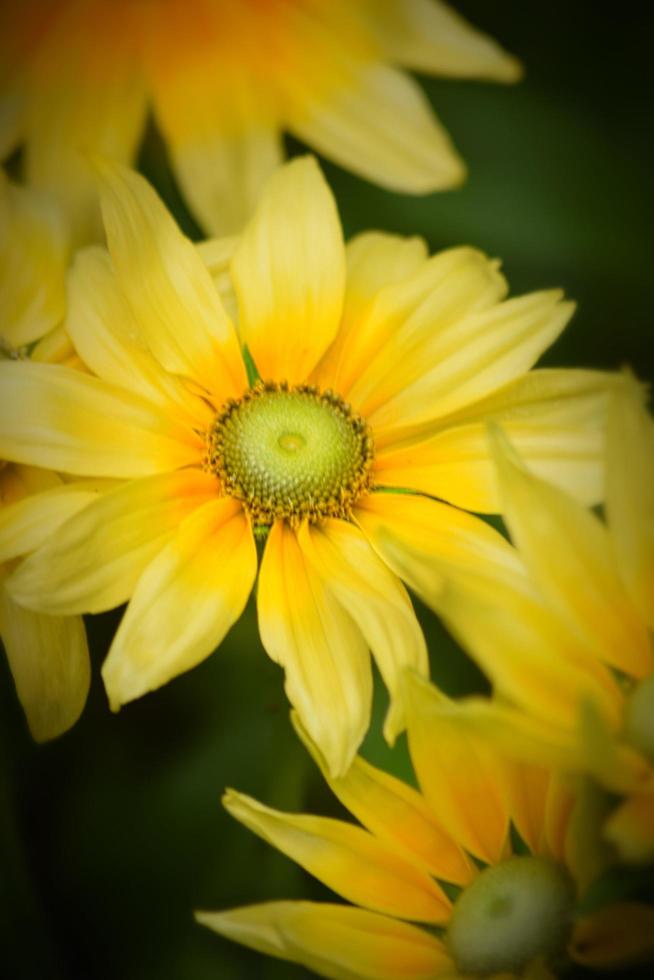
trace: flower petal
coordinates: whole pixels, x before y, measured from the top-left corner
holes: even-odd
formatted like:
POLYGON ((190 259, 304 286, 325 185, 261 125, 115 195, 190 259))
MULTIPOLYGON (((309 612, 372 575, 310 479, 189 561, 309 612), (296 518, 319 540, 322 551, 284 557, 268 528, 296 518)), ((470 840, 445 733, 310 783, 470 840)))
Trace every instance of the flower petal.
POLYGON ((108 245, 118 284, 127 301, 144 340, 166 371, 188 377, 215 395, 218 403, 241 395, 246 385, 245 370, 240 354, 236 333, 223 308, 210 276, 194 246, 182 233, 154 190, 142 176, 125 168, 102 163, 98 165, 102 178, 101 203, 108 245))
MULTIPOLYGON (((403 387, 424 375, 426 368, 436 363, 432 351, 443 335, 446 340, 467 316, 494 308, 506 294, 508 287, 499 270, 499 263, 473 248, 461 247, 441 251, 417 266, 413 272, 380 290, 352 330, 348 350, 342 355, 345 362, 351 348, 358 369, 355 374, 349 371, 339 379, 339 391, 346 394, 361 413, 367 415, 401 392, 403 387)), ((426 417, 430 418, 439 413, 429 405, 426 417)), ((415 420, 398 418, 395 423, 406 425, 415 420)))
POLYGON ((26 560, 12 575, 9 586, 15 599, 25 605, 52 614, 97 613, 114 607, 129 599, 142 572, 174 534, 183 519, 199 507, 217 496, 219 489, 216 479, 194 469, 175 473, 158 475, 124 484, 104 494, 65 523, 40 550, 26 560))
POLYGON ((443 75, 459 78, 478 78, 501 82, 512 82, 520 79, 522 71, 519 61, 504 51, 492 38, 475 28, 455 11, 439 0, 382 0, 376 13, 376 20, 387 51, 393 60, 402 65, 427 74, 443 75))
POLYGON ((395 191, 423 194, 459 185, 465 177, 465 167, 445 130, 438 121, 427 98, 418 84, 403 72, 382 63, 366 63, 342 72, 341 77, 332 79, 332 87, 327 95, 318 88, 307 85, 288 121, 288 127, 292 133, 330 159, 369 180, 395 191))
POLYGON ((451 975, 453 967, 442 942, 432 935, 409 924, 361 909, 333 904, 291 901, 273 902, 220 912, 196 912, 197 921, 221 935, 269 955, 295 962, 331 980, 434 980, 442 975, 451 975))
POLYGON ((654 630, 654 423, 642 404, 642 395, 636 381, 628 381, 623 385, 614 389, 610 406, 607 433, 607 508, 612 544, 623 579, 645 622, 654 630))
POLYGON ((311 741, 293 711, 292 718, 295 729, 321 769, 323 775, 331 789, 341 802, 375 837, 417 862, 436 878, 462 885, 471 882, 475 872, 474 867, 458 844, 439 824, 423 796, 410 786, 391 775, 371 765, 360 756, 356 756, 346 774, 337 778, 331 778, 325 761, 318 749, 311 741))
POLYGON ((333 197, 314 159, 307 157, 296 159, 279 170, 267 183, 254 216, 240 240, 232 264, 232 275, 239 303, 241 339, 248 346, 262 378, 293 383, 305 380, 335 335, 342 315, 345 274, 344 250, 339 219, 333 197))
POLYGON ((124 387, 178 417, 184 418, 196 428, 205 428, 214 416, 206 402, 190 392, 180 377, 164 371, 142 341, 128 305, 118 289, 108 253, 101 247, 83 249, 76 256, 68 279, 68 307, 66 329, 86 366, 104 380, 119 387, 124 387))
POLYGON ((98 494, 98 486, 88 481, 78 481, 52 487, 42 492, 26 497, 0 509, 0 564, 30 552, 44 544, 64 522, 97 498, 98 494))
POLYGON ((604 836, 615 848, 623 861, 632 864, 647 864, 654 861, 654 785, 648 793, 634 794, 620 804, 610 816, 604 826, 604 836))
POLYGON ((402 919, 441 924, 448 919, 451 905, 441 889, 425 871, 403 857, 393 847, 379 841, 364 829, 339 820, 300 814, 289 814, 274 810, 243 794, 228 789, 223 798, 223 804, 231 815, 298 864, 328 887, 354 904, 402 919))
POLYGON ((404 726, 404 712, 399 682, 403 668, 409 666, 426 676, 428 672, 427 650, 423 634, 404 586, 373 550, 359 529, 344 521, 328 519, 319 526, 303 525, 298 536, 300 547, 311 566, 313 574, 322 579, 325 586, 356 623, 374 656, 389 692, 391 703, 384 726, 384 735, 391 744, 404 726))
POLYGON ((654 951, 654 908, 634 902, 622 902, 604 906, 593 914, 577 921, 568 950, 571 957, 578 963, 595 970, 609 970, 650 961, 654 951))
POLYGON ((438 422, 436 432, 432 423, 392 436, 386 443, 378 436, 376 443, 375 479, 377 484, 412 488, 438 497, 465 509, 485 513, 495 513, 501 509, 494 466, 488 443, 486 425, 488 421, 498 421, 530 469, 537 475, 554 483, 588 504, 597 503, 603 493, 604 473, 604 431, 608 393, 615 380, 614 375, 589 370, 534 370, 506 385, 495 394, 438 422))
POLYGON ((252 588, 256 573, 256 549, 249 524, 240 506, 233 500, 220 499, 206 503, 182 522, 174 538, 156 557, 141 576, 103 667, 102 673, 112 709, 159 687, 202 661, 215 649, 242 612, 252 588))
POLYGON ((2 246, 0 253, 0 338, 14 349, 33 343, 60 323, 65 309, 65 271, 68 254, 68 238, 61 212, 46 195, 14 185, 0 171, 0 239, 2 246))
POLYGON ((0 457, 82 476, 133 477, 164 471, 199 462, 203 452, 203 440, 190 429, 170 420, 138 397, 76 370, 53 365, 24 362, 2 362, 0 366, 0 457))
MULTIPOLYGON (((574 304, 562 301, 561 291, 550 290, 509 299, 488 309, 469 314, 441 329, 436 322, 422 335, 420 344, 407 356, 403 355, 400 340, 404 331, 399 332, 385 352, 385 375, 379 375, 379 394, 367 403, 367 414, 375 432, 384 432, 402 425, 415 424, 453 412, 490 394, 530 369, 538 358, 562 332, 574 311, 574 304)), ((375 376, 376 366, 371 365, 370 378, 375 376)), ((354 388, 351 398, 356 405, 356 401, 354 388)))
POLYGON ((54 738, 66 731, 76 722, 84 707, 90 683, 90 667, 83 622, 78 616, 65 618, 44 616, 27 610, 15 604, 0 581, 0 634, 6 651, 19 699, 24 709, 32 736, 40 742, 54 738))
POLYGON ((456 703, 449 700, 434 686, 407 671, 406 687, 408 703, 408 733, 411 758, 422 790, 436 817, 456 841, 477 858, 489 863, 499 862, 506 845, 510 815, 506 789, 506 763, 488 743, 459 721, 456 703))
POLYGON ((285 690, 308 733, 324 755, 331 773, 336 777, 347 770, 369 724, 372 692, 372 678, 367 645, 358 627, 309 565, 299 545, 295 532, 282 522, 277 522, 270 531, 260 570, 258 593, 258 611, 261 639, 268 654, 285 669, 285 690))

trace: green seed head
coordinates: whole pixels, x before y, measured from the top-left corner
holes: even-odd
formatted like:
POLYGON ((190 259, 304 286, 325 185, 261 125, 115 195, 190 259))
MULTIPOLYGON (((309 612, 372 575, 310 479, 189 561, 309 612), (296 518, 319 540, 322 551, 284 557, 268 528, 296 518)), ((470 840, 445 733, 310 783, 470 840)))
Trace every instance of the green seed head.
POLYGON ((316 521, 329 517, 348 517, 357 498, 371 487, 372 439, 366 423, 343 401, 331 392, 306 385, 290 387, 284 384, 260 383, 238 400, 228 402, 219 413, 209 434, 206 466, 219 477, 225 493, 242 501, 257 527, 281 518, 295 525, 304 519, 316 521))
POLYGON ((550 860, 533 856, 515 857, 482 871, 473 883, 462 892, 455 905, 448 931, 448 945, 459 971, 464 974, 485 975, 505 971, 518 972, 536 958, 548 958, 563 950, 570 928, 574 896, 571 880, 563 868, 550 860))
POLYGON ((642 681, 637 685, 627 699, 625 707, 624 726, 624 734, 629 743, 654 760, 654 673, 642 681))

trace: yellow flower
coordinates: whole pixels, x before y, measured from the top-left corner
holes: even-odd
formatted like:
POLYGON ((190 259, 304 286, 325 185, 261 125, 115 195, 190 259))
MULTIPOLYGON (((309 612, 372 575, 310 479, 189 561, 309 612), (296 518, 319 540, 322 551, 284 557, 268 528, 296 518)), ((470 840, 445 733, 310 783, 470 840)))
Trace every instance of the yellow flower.
POLYGON ((133 162, 150 109, 169 148, 174 171, 199 222, 214 233, 239 232, 252 211, 264 180, 283 161, 282 130, 287 130, 347 168, 390 189, 422 194, 458 185, 465 169, 418 85, 401 68, 411 68, 428 74, 509 82, 521 75, 518 62, 438 0, 74 0, 26 0, 3 5, 0 17, 0 59, 4 69, 0 99, 0 156, 24 143, 26 178, 37 186, 55 190, 67 202, 81 238, 97 237, 94 184, 84 153, 97 153, 124 163, 133 162))
MULTIPOLYGON (((61 734, 77 720, 86 700, 89 683, 89 664, 84 629, 80 617, 45 616, 15 604, 4 584, 21 557, 46 541, 61 523, 96 496, 91 488, 80 483, 65 485, 56 474, 36 467, 9 463, 0 458, 0 632, 19 697, 33 737, 41 742, 61 734)), ((0 358, 24 358, 29 355, 38 360, 74 365, 78 359, 60 326, 65 304, 64 276, 68 247, 66 231, 60 214, 45 197, 12 186, 0 172, 0 358)))
POLYGON ((470 704, 470 723, 523 755, 590 775, 607 790, 623 798, 606 823, 605 834, 626 861, 654 860, 654 663, 652 640, 654 621, 654 426, 642 403, 642 394, 637 383, 628 377, 611 395, 606 442, 606 522, 530 471, 500 431, 494 434, 495 454, 506 521, 523 562, 522 580, 498 582, 494 568, 481 563, 466 579, 440 566, 447 583, 433 602, 467 650, 478 660, 493 682, 499 701, 494 705, 470 704))
POLYGON ((238 242, 209 243, 198 251, 181 233, 145 179, 125 169, 106 169, 103 205, 110 254, 96 246, 79 255, 71 276, 67 329, 93 377, 61 368, 30 364, 0 364, 0 449, 7 457, 81 476, 117 478, 125 482, 72 519, 12 576, 12 595, 24 605, 52 613, 99 612, 131 599, 104 666, 104 679, 113 708, 160 686, 208 656, 242 612, 257 574, 256 538, 266 539, 257 592, 260 633, 268 654, 285 669, 287 694, 335 774, 346 770, 368 726, 372 686, 370 649, 392 697, 384 734, 391 741, 404 724, 398 676, 405 665, 427 673, 425 642, 397 570, 407 549, 469 569, 484 555, 507 575, 517 560, 503 537, 461 507, 491 512, 498 508, 492 468, 483 433, 486 418, 502 419, 535 467, 589 499, 597 499, 602 480, 599 438, 611 376, 586 371, 529 370, 542 351, 560 334, 573 309, 555 289, 506 300, 507 285, 495 262, 472 248, 456 248, 428 258, 423 241, 370 233, 344 247, 334 201, 314 160, 305 157, 282 167, 267 186, 255 217, 238 242), (201 259, 211 262, 218 287, 201 259))
MULTIPOLYGON (((554 976, 549 967, 565 963, 565 954, 576 960, 614 966, 644 952, 654 920, 654 910, 641 906, 610 906, 612 930, 599 935, 595 915, 574 923, 577 869, 585 827, 579 827, 569 790, 557 774, 537 766, 511 762, 461 722, 459 705, 415 676, 407 680, 409 746, 421 793, 357 757, 346 775, 331 779, 324 760, 299 726, 298 731, 314 755, 335 795, 360 822, 360 826, 334 819, 279 812, 230 789, 222 800, 230 814, 293 860, 352 905, 298 901, 276 901, 219 912, 196 912, 196 920, 222 935, 270 955, 298 963, 332 980, 424 980, 487 976, 508 980, 516 976, 545 980, 554 976), (516 831, 522 844, 514 847, 516 831), (640 934, 631 927, 636 920, 640 934)), ((601 913, 605 925, 609 909, 601 913)))

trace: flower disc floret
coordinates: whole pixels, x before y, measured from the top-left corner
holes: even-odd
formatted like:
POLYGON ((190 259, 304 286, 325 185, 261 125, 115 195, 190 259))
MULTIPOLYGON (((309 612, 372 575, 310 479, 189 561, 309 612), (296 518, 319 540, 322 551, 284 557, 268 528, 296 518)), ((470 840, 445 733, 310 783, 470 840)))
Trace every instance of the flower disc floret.
POLYGON ((448 933, 450 951, 461 973, 485 976, 504 971, 517 972, 537 958, 549 959, 563 949, 570 929, 574 897, 571 880, 565 870, 553 861, 533 856, 512 858, 482 871, 476 880, 464 890, 455 905, 448 933))
POLYGON ((358 497, 370 488, 373 445, 368 425, 337 394, 308 385, 293 386, 268 382, 257 384, 240 399, 228 401, 218 415, 209 433, 207 466, 220 480, 224 493, 243 502, 255 526, 269 525, 276 519, 285 519, 294 525, 305 519, 313 522, 330 517, 348 518, 358 497))

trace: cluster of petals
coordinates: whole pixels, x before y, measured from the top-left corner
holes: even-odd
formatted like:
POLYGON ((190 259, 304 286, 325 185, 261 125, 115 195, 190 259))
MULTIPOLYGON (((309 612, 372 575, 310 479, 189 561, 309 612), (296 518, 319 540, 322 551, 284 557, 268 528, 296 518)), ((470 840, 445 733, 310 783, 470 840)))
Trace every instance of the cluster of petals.
POLYGON ((19 145, 25 148, 25 178, 38 188, 54 191, 65 204, 78 241, 99 235, 95 187, 87 156, 95 153, 126 164, 134 162, 151 111, 166 143, 177 179, 199 223, 214 234, 238 232, 251 213, 263 183, 282 161, 284 129, 349 169, 396 191, 425 193, 456 185, 464 175, 463 165, 419 86, 402 68, 443 76, 511 81, 520 76, 520 65, 490 38, 472 27, 440 0, 80 0, 23 0, 2 5, 0 12, 0 155, 3 159, 19 145))
MULTIPOLYGON (((428 256, 423 241, 368 232, 344 246, 335 204, 314 160, 303 157, 281 168, 266 186, 254 218, 239 238, 193 245, 180 231, 147 181, 127 169, 104 165, 102 204, 109 250, 94 245, 77 254, 70 278, 66 328, 86 369, 13 361, 0 364, 0 452, 4 458, 81 478, 117 481, 64 523, 12 574, 8 586, 16 603, 52 615, 95 613, 130 601, 102 670, 113 708, 158 687, 208 656, 241 614, 258 573, 253 527, 241 502, 222 493, 218 479, 205 466, 208 431, 222 405, 243 395, 249 384, 243 352, 247 347, 262 379, 292 384, 308 382, 345 398, 370 427, 374 443, 373 487, 356 501, 348 520, 272 524, 261 560, 257 594, 260 634, 268 654, 284 668, 287 695, 335 775, 345 771, 368 727, 372 689, 371 650, 391 696, 384 733, 391 742, 405 722, 399 677, 405 666, 427 674, 425 642, 401 578, 424 594, 423 577, 410 569, 416 550, 428 563, 437 558, 466 574, 484 557, 500 578, 511 574, 517 558, 503 536, 465 510, 497 512, 497 491, 485 428, 488 419, 499 420, 534 469, 589 503, 599 498, 602 484, 602 427, 613 376, 591 371, 530 369, 561 332, 574 308, 554 289, 511 298, 497 262, 468 247, 428 256)), ((436 576, 426 592, 440 589, 436 576)))

